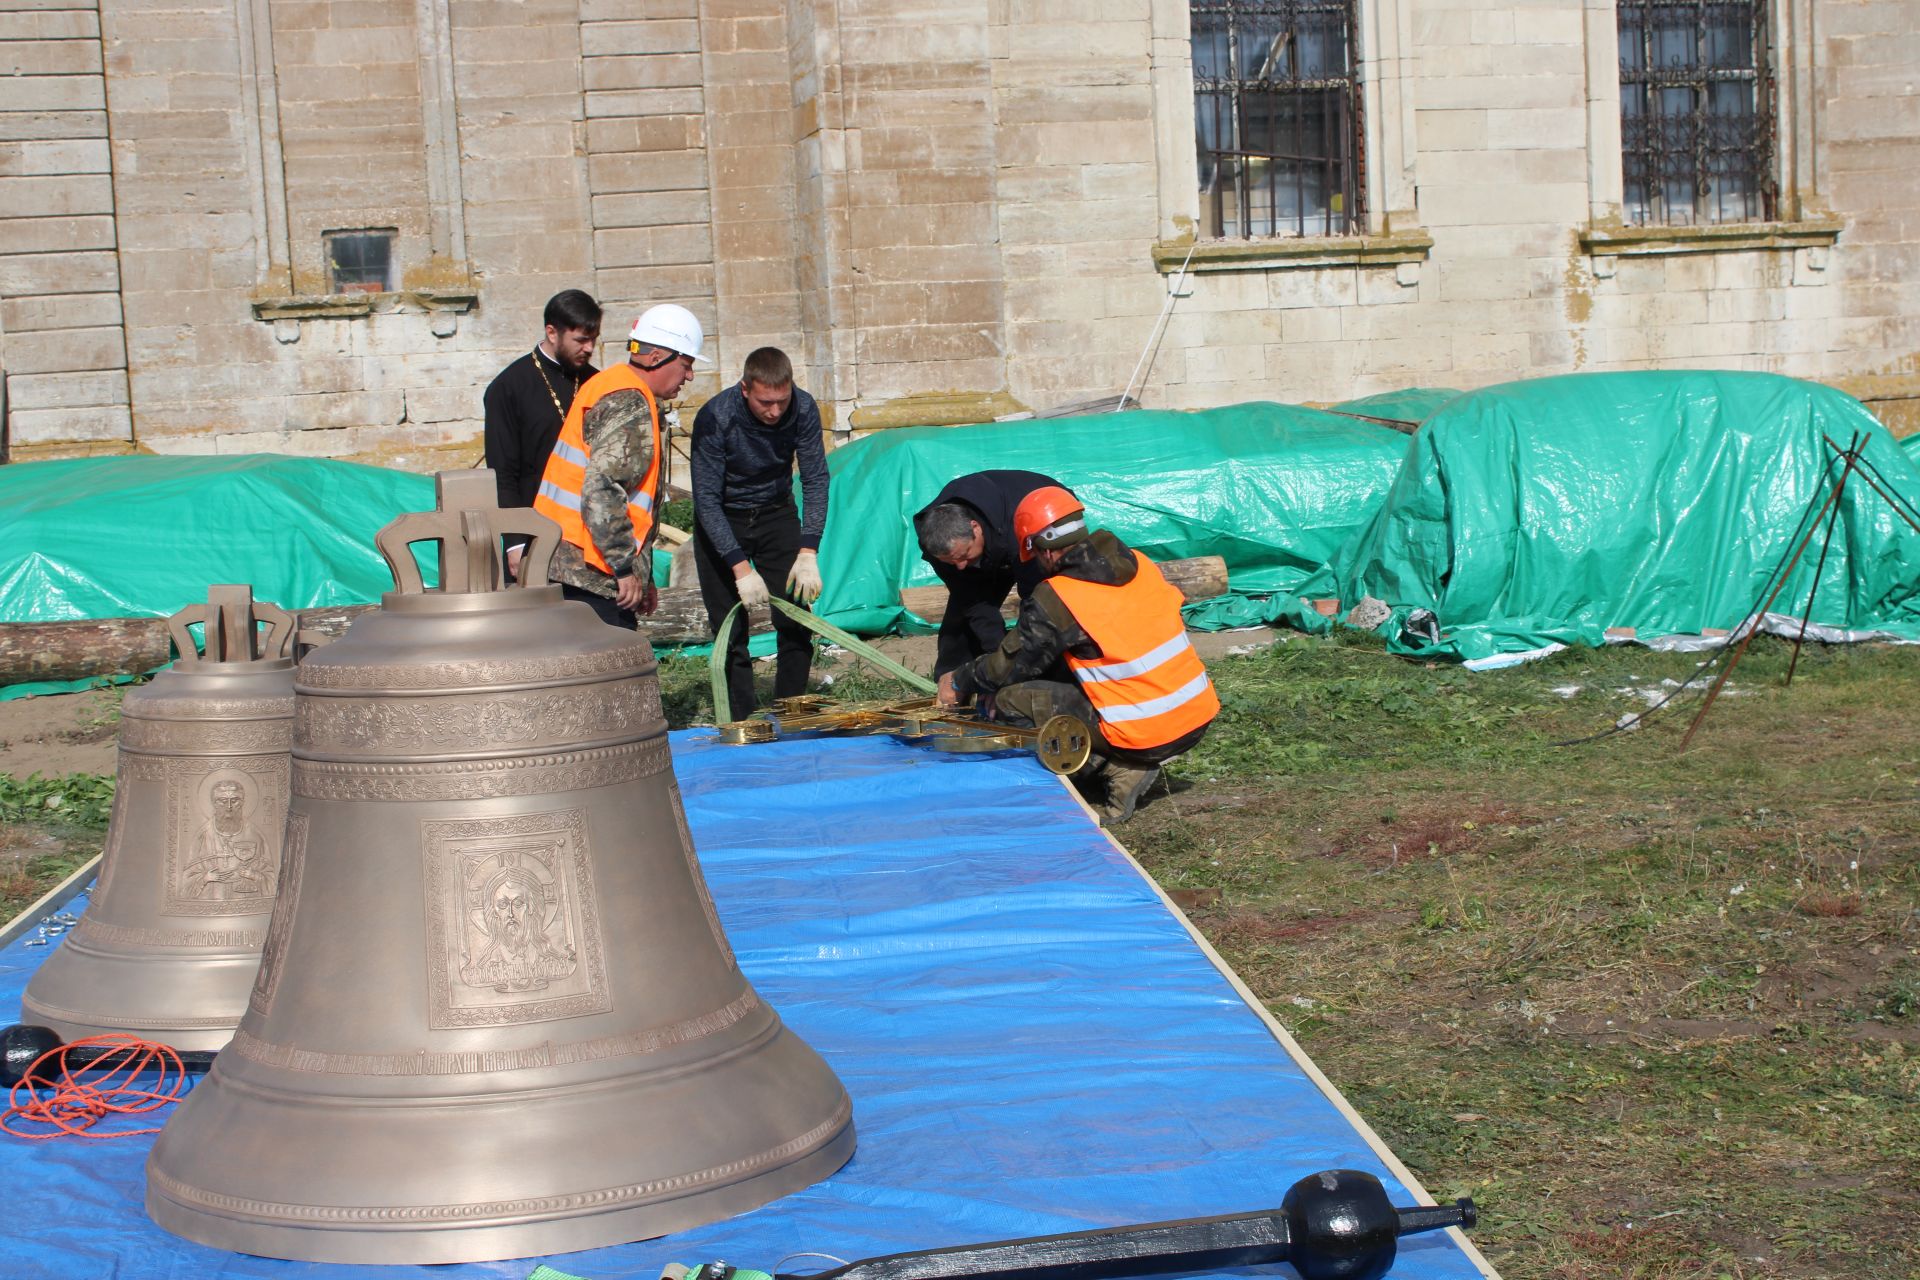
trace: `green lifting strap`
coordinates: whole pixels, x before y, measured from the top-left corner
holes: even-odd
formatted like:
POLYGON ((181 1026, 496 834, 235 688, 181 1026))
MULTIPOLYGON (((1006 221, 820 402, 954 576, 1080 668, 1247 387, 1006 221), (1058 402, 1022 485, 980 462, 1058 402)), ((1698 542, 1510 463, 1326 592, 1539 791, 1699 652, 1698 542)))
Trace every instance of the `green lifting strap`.
MULTIPOLYGON (((775 597, 770 600, 773 606, 820 637, 840 646, 922 694, 935 694, 937 687, 935 683, 879 651, 871 645, 789 601, 775 597)), ((726 653, 735 626, 744 606, 737 603, 726 615, 716 632, 710 656, 710 677, 716 724, 726 723, 734 719, 726 679, 726 653)))

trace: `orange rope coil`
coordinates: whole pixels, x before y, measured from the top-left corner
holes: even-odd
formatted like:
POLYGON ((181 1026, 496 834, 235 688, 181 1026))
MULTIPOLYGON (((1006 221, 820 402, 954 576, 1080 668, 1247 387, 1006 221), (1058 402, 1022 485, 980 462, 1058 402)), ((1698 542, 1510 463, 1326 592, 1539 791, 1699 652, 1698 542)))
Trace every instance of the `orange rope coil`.
POLYGON ((187 1071, 178 1053, 172 1047, 119 1032, 88 1037, 55 1048, 37 1058, 10 1091, 7 1110, 0 1114, 0 1131, 31 1141, 69 1136, 104 1140, 159 1133, 160 1126, 93 1132, 93 1128, 108 1117, 148 1114, 177 1100, 187 1088, 187 1071), (70 1066, 67 1052, 83 1047, 100 1050, 100 1056, 83 1066, 70 1066), (132 1083, 146 1072, 158 1072, 151 1088, 135 1088, 132 1083))

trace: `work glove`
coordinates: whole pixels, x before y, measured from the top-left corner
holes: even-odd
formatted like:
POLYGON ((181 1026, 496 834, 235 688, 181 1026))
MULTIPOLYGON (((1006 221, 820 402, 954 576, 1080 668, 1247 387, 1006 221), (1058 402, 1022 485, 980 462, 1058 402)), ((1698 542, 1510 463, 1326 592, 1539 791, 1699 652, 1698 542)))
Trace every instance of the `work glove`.
POLYGON ((747 573, 736 576, 736 588, 740 600, 750 610, 763 608, 769 605, 770 594, 764 579, 752 568, 748 566, 747 573))
POLYGON ((787 578, 786 590, 789 597, 809 607, 822 594, 823 586, 818 567, 816 550, 803 548, 799 552, 787 578))

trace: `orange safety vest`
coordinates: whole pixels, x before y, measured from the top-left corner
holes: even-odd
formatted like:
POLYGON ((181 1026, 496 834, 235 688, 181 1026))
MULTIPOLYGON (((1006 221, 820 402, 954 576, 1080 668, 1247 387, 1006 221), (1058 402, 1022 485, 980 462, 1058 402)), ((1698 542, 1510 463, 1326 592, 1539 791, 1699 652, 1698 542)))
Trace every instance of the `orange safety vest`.
POLYGON ((1219 700, 1185 631, 1180 611, 1184 598, 1149 559, 1135 551, 1139 572, 1125 585, 1101 584, 1060 575, 1045 580, 1102 652, 1097 660, 1066 655, 1066 661, 1097 713, 1103 738, 1116 749, 1145 751, 1160 747, 1210 723, 1220 710, 1219 700))
POLYGON ((644 547, 653 525, 656 494, 661 465, 661 436, 659 412, 655 396, 628 362, 623 362, 593 375, 576 393, 546 466, 533 503, 534 509, 559 523, 562 538, 580 548, 586 563, 605 573, 612 570, 596 547, 582 517, 582 489, 589 451, 583 438, 584 413, 606 395, 625 390, 638 390, 649 405, 653 447, 649 469, 630 494, 627 508, 637 547, 644 547))

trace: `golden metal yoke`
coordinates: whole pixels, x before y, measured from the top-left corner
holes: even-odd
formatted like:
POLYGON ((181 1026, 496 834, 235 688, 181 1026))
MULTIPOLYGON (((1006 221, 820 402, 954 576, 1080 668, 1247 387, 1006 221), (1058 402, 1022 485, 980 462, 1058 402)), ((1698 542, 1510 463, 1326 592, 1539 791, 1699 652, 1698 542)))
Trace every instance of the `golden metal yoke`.
POLYGON ((933 698, 844 702, 812 693, 775 701, 769 717, 741 720, 718 725, 722 741, 736 745, 766 742, 798 733, 889 734, 952 752, 981 752, 1030 748, 1048 770, 1060 775, 1072 774, 1085 764, 1091 752, 1091 730, 1081 719, 1066 715, 1054 716, 1035 729, 990 721, 944 708, 933 698))

